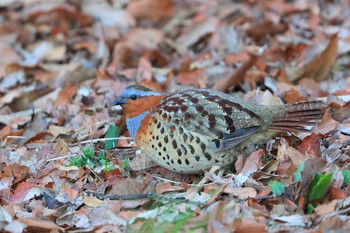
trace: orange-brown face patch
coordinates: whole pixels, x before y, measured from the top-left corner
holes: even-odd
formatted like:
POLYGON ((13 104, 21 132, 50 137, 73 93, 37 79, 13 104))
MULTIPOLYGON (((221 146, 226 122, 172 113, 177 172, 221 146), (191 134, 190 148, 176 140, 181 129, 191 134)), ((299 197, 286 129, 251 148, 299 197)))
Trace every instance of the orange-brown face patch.
POLYGON ((144 97, 133 100, 129 99, 127 104, 123 105, 122 106, 127 118, 135 117, 136 116, 146 111, 148 111, 158 105, 160 101, 164 98, 166 97, 162 96, 150 96, 148 97, 144 97))

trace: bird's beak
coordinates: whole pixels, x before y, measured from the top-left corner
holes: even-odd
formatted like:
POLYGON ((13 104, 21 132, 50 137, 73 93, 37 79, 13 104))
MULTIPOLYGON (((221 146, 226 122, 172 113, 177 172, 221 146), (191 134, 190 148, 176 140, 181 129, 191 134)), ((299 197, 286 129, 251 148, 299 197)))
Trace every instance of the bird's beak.
POLYGON ((119 105, 123 105, 127 103, 127 100, 123 98, 121 98, 119 97, 118 99, 114 101, 113 105, 116 105, 114 106, 119 105))

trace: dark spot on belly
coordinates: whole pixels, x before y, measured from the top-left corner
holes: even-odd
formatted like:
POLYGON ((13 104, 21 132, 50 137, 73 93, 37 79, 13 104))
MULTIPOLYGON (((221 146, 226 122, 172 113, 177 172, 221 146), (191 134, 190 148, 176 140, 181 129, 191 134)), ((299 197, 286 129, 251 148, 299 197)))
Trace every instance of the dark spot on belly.
POLYGON ((190 99, 194 104, 197 104, 199 100, 200 99, 194 97, 190 99))
POLYGON ((233 110, 231 107, 226 107, 224 108, 223 109, 223 110, 226 114, 230 116, 231 114, 232 116, 233 110))
POLYGON ((190 163, 188 159, 185 159, 186 166, 187 165, 191 164, 190 163))
POLYGON ((167 134, 164 138, 164 142, 167 143, 169 142, 169 139, 167 134))
POLYGON ((200 143, 200 138, 199 137, 195 137, 195 141, 196 143, 200 143))
POLYGON ((187 153, 187 148, 186 150, 185 146, 181 145, 181 149, 184 155, 188 154, 187 153))
POLYGON ((220 146, 220 141, 217 139, 213 139, 215 140, 212 140, 215 144, 218 149, 220 146))
POLYGON ((214 129, 216 125, 216 122, 214 121, 210 121, 209 123, 209 127, 210 129, 214 129))
POLYGON ((193 146, 189 145, 188 146, 190 150, 190 153, 193 154, 195 153, 195 148, 194 150, 193 146))
POLYGON ((186 142, 188 138, 187 134, 183 134, 183 140, 186 144, 186 142))
POLYGON ((181 152, 180 148, 178 148, 177 151, 178 156, 181 157, 182 155, 182 150, 181 152))
POLYGON ((200 147, 201 147, 203 153, 206 149, 206 145, 204 143, 200 143, 200 147))
POLYGON ((228 127, 228 131, 231 133, 235 132, 236 129, 234 125, 232 125, 228 127))
POLYGON ((212 156, 208 153, 204 153, 204 155, 209 162, 212 158, 212 156))
POLYGON ((202 117, 205 117, 209 114, 208 111, 203 111, 201 114, 202 117))
POLYGON ((178 159, 177 162, 180 166, 182 163, 181 159, 178 159))
POLYGON ((175 126, 170 126, 169 129, 172 134, 175 130, 176 129, 175 126))
POLYGON ((224 117, 225 121, 227 125, 228 126, 234 125, 233 124, 233 119, 231 117, 225 116, 224 117))
POLYGON ((182 127, 179 127, 179 132, 181 135, 184 131, 182 127))
POLYGON ((195 107, 198 112, 198 113, 202 113, 204 111, 204 107, 201 105, 196 105, 196 107, 195 107))
POLYGON ((177 142, 174 140, 173 139, 172 144, 173 148, 176 149, 177 147, 177 142))
POLYGON ((200 156, 196 155, 195 157, 196 161, 200 161, 200 156))

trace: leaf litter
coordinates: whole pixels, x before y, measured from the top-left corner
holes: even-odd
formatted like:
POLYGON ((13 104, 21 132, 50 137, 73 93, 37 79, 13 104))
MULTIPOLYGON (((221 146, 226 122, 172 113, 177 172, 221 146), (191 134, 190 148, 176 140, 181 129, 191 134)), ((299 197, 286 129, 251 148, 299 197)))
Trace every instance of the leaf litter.
POLYGON ((0 172, 0 231, 12 232, 74 231, 121 232, 275 232, 300 230, 305 232, 349 230, 349 182, 350 143, 349 104, 350 83, 349 60, 349 25, 346 20, 350 6, 347 1, 293 1, 275 0, 267 2, 251 1, 172 1, 168 0, 110 1, 14 1, 10 0, 0 4, 0 172), (177 174, 157 166, 137 149, 125 127, 125 121, 120 110, 111 105, 125 87, 136 83, 163 92, 192 88, 210 88, 235 94, 249 101, 264 104, 299 101, 314 98, 327 100, 331 107, 310 134, 284 134, 255 149, 250 155, 241 154, 235 163, 224 172, 217 167, 198 175, 177 174), (94 148, 90 154, 83 148, 94 148), (69 166, 72 160, 76 162, 75 166, 69 166))

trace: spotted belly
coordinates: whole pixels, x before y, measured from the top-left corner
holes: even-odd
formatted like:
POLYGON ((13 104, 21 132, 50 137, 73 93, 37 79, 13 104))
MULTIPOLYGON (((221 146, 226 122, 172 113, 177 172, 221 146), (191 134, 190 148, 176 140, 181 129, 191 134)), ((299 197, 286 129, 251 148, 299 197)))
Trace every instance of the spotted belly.
POLYGON ((199 133, 187 130, 180 126, 173 125, 169 127, 162 124, 162 122, 155 119, 151 119, 145 132, 143 137, 137 137, 136 142, 144 154, 161 166, 174 171, 184 173, 198 173, 210 169, 213 165, 226 166, 233 162, 235 158, 233 150, 230 150, 222 152, 215 152, 209 147, 210 143, 206 137, 202 137, 199 133))

